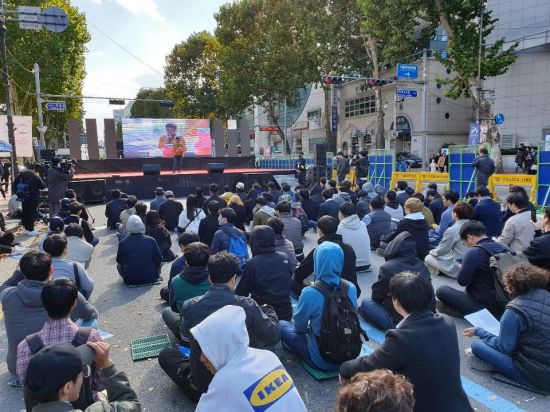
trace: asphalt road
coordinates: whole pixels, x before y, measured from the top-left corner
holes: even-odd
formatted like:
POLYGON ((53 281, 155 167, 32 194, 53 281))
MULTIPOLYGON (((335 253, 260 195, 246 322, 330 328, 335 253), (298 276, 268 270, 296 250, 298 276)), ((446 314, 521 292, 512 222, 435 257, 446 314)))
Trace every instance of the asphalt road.
MULTIPOLYGON (((126 372, 146 411, 193 411, 194 407, 179 391, 159 367, 156 358, 133 362, 131 358, 130 340, 161 334, 171 335, 161 319, 161 312, 165 305, 160 301, 159 292, 162 285, 136 288, 127 288, 118 276, 115 266, 115 259, 118 241, 115 234, 105 229, 104 206, 100 205, 88 208, 95 219, 96 234, 100 239, 100 243, 96 248, 89 271, 95 282, 96 286, 90 300, 100 312, 100 328, 115 335, 107 341, 111 344, 111 355, 118 368, 126 372)), ((464 387, 477 411, 550 411, 550 398, 529 392, 495 381, 490 374, 472 370, 464 361, 464 351, 470 344, 471 340, 461 336, 461 331, 469 325, 463 319, 455 319, 461 352, 461 372, 464 378, 464 387)), ((334 410, 338 380, 318 382, 305 372, 292 356, 280 350, 278 354, 294 381, 309 411, 329 411, 334 410)), ((22 391, 7 386, 9 376, 5 362, 0 362, 0 411, 18 411, 23 410, 22 391)), ((377 255, 374 259, 374 271, 360 277, 359 281, 365 297, 369 294, 370 286, 383 259, 377 255)), ((0 281, 5 281, 17 263, 10 258, 0 259, 0 281)), ((0 357, 4 358, 7 345, 4 323, 0 321, 0 357)), ((316 244, 316 234, 309 230, 305 242, 305 253, 309 252, 316 244)), ((446 283, 456 287, 456 281, 447 278, 433 277, 434 288, 446 283)), ((164 265, 162 271, 164 279, 168 279, 169 265, 164 265)), ((374 333, 369 344, 374 349, 377 345, 374 338, 382 335, 374 333)), ((176 242, 174 242, 173 252, 178 252, 176 242)))

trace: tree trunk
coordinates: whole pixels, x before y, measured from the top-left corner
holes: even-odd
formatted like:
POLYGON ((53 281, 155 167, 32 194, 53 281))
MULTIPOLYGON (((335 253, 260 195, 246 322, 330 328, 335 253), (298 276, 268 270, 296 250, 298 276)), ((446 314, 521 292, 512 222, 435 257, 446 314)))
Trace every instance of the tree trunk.
MULTIPOLYGON (((487 99, 482 99, 480 107, 480 124, 487 126, 487 142, 491 144, 491 156, 495 164, 497 174, 498 173, 503 173, 503 168, 501 150, 500 146, 501 138, 497 124, 491 119, 494 119, 491 103, 487 99)), ((477 105, 477 100, 480 96, 476 96, 475 102, 477 105)))
POLYGON ((437 12, 439 16, 440 23, 447 36, 447 40, 449 44, 453 42, 454 40, 454 32, 451 27, 448 20, 447 15, 447 14, 442 8, 442 1, 440 0, 435 0, 435 4, 437 12))
MULTIPOLYGON (((375 93, 377 116, 377 126, 374 139, 376 149, 385 149, 385 131, 384 118, 385 114, 383 109, 382 92, 380 87, 375 87, 375 93)), ((372 62, 373 75, 375 79, 380 79, 380 70, 378 62, 378 51, 376 41, 373 37, 367 34, 364 38, 365 47, 372 62)))
POLYGON ((279 117, 275 116, 273 105, 270 104, 266 109, 268 119, 271 125, 277 126, 277 133, 281 139, 283 143, 283 154, 291 154, 291 151, 289 143, 287 140, 285 133, 278 123, 278 118, 279 117))

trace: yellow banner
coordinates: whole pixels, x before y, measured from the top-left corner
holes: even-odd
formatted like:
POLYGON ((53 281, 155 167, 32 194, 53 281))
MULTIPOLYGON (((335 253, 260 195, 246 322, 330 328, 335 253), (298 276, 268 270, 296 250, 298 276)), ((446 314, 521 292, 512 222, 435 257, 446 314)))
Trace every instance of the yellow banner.
POLYGON ((430 172, 419 172, 419 177, 421 181, 449 181, 449 174, 445 172, 446 173, 430 172))
POLYGON ((499 185, 507 185, 505 184, 514 185, 536 185, 537 181, 537 175, 513 174, 496 174, 491 176, 492 184, 499 185))
POLYGON ((419 172, 396 172, 394 171, 392 175, 392 179, 393 181, 402 180, 417 180, 419 176, 419 172))

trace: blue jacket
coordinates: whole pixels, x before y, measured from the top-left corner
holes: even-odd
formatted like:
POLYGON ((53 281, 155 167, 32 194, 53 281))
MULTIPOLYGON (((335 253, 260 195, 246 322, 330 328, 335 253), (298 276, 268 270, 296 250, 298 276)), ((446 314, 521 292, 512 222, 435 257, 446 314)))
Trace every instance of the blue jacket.
POLYGON ((135 285, 153 283, 159 279, 162 259, 161 253, 156 241, 152 237, 144 235, 140 233, 131 233, 119 243, 118 251, 116 261, 121 267, 121 274, 126 284, 135 285))
MULTIPOLYGON (((312 287, 306 287, 303 290, 297 305, 294 311, 293 320, 296 332, 307 334, 308 348, 311 361, 316 367, 326 370, 337 370, 340 366, 325 361, 320 354, 316 337, 320 336, 320 332, 324 307, 324 298, 321 292, 312 287)), ((330 285, 337 285, 340 281, 340 276, 343 266, 344 256, 341 247, 335 243, 331 242, 323 242, 315 249, 314 256, 314 266, 315 280, 324 282, 330 285)), ((348 295, 355 308, 357 308, 357 291, 355 286, 350 282, 348 282, 348 295)))
POLYGON ((433 238, 435 240, 435 244, 439 243, 444 233, 454 222, 452 218, 452 212, 454 207, 455 206, 451 204, 442 214, 438 229, 434 230, 430 230, 429 237, 430 235, 430 242, 433 238))
POLYGON ((329 199, 322 204, 320 205, 319 214, 319 218, 326 215, 331 216, 337 219, 338 219, 339 206, 340 206, 338 202, 332 199, 329 199))
POLYGON ((490 238, 500 236, 502 229, 502 216, 499 203, 488 197, 480 199, 474 209, 472 220, 477 220, 483 223, 487 230, 487 236, 490 238))
POLYGON ((234 235, 238 235, 247 243, 246 235, 232 224, 228 223, 221 226, 219 230, 217 230, 215 234, 212 242, 211 251, 212 254, 222 251, 227 251, 229 248, 230 239, 228 235, 221 229, 223 227, 227 231, 234 235))
POLYGON ((159 208, 166 200, 163 195, 157 195, 153 201, 151 201, 150 206, 150 210, 154 210, 158 211, 159 208))
POLYGON ((114 199, 110 201, 106 204, 105 213, 106 218, 107 216, 107 229, 116 229, 117 223, 120 223, 120 214, 123 210, 127 209, 127 203, 125 199, 120 198, 118 199, 114 199))

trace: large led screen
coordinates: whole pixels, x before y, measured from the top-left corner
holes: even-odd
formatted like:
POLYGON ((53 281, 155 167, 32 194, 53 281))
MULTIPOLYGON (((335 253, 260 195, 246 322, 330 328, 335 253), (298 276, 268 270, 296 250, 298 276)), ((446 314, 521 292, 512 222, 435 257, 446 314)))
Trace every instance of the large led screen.
POLYGON ((124 158, 174 157, 174 153, 183 153, 185 157, 198 156, 211 156, 211 145, 210 124, 208 119, 122 119, 122 127, 124 151, 124 158))

